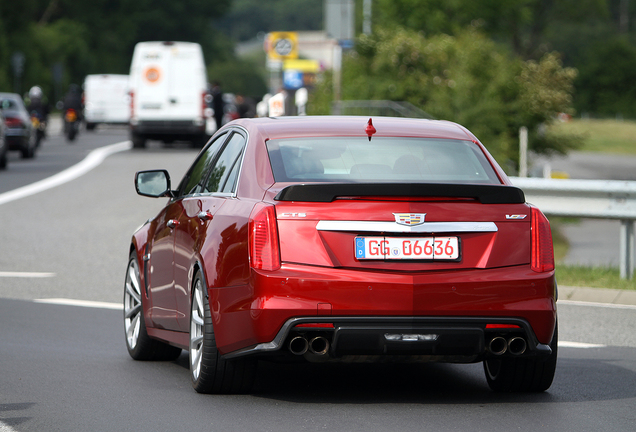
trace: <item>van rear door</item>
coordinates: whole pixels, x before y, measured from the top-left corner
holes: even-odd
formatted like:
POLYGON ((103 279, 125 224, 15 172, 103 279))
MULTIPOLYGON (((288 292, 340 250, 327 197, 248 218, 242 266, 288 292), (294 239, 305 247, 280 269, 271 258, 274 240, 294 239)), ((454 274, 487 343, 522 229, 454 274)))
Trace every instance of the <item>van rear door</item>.
POLYGON ((169 112, 169 118, 177 120, 190 120, 202 116, 202 89, 206 89, 204 64, 202 53, 198 46, 173 46, 170 50, 169 60, 165 66, 168 72, 168 80, 166 84, 167 96, 167 109, 169 112))
POLYGON ((145 120, 160 120, 166 117, 168 94, 168 90, 167 82, 169 75, 166 71, 166 67, 169 63, 168 58, 170 52, 157 46, 147 46, 141 51, 137 71, 134 71, 138 78, 138 84, 135 89, 137 93, 134 96, 137 110, 136 111, 139 118, 145 120))

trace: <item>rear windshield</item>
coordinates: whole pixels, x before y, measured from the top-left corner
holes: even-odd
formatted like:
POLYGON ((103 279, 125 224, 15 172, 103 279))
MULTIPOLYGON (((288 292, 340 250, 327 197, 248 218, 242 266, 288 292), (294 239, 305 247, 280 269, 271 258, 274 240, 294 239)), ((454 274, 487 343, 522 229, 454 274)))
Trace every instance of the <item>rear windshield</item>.
POLYGON ((395 182, 468 183, 501 184, 494 170, 479 147, 475 143, 468 141, 445 139, 403 138, 374 138, 369 142, 366 137, 332 137, 328 138, 304 138, 271 140, 266 143, 276 182, 395 182))
POLYGON ((18 108, 17 102, 16 101, 12 99, 7 98, 5 99, 0 99, 0 109, 4 110, 7 109, 14 109, 18 108))

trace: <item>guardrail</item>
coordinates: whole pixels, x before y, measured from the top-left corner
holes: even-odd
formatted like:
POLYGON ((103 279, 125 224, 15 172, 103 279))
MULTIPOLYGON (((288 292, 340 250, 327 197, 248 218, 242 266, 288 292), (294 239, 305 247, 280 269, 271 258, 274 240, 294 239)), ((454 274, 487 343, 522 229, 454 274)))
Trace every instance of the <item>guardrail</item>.
POLYGON ((621 228, 619 249, 620 253, 620 278, 632 279, 634 272, 634 256, 635 252, 634 225, 636 218, 636 181, 552 179, 511 177, 512 183, 523 190, 527 201, 535 205, 547 215, 620 220, 621 228))

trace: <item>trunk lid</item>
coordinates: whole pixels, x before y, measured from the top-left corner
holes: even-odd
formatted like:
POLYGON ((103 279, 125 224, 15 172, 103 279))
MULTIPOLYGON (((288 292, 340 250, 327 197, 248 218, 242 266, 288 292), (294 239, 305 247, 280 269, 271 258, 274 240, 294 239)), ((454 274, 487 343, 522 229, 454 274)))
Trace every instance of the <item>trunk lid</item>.
POLYGON ((501 267, 530 263, 531 239, 530 233, 531 221, 530 209, 519 189, 504 185, 408 184, 339 184, 313 185, 295 185, 276 191, 276 208, 282 262, 330 267, 398 271, 423 271, 501 267), (435 248, 442 254, 426 254, 435 248), (380 247, 380 254, 372 253, 374 248, 380 247), (447 255, 443 253, 444 248, 453 253, 447 255), (435 244, 433 239, 441 240, 435 244))

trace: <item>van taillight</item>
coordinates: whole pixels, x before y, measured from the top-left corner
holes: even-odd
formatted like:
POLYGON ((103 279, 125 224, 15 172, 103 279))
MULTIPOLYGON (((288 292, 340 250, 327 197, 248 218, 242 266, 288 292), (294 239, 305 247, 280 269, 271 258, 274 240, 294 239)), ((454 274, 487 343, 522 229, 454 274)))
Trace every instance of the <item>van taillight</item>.
POLYGON ((532 207, 531 212, 532 216, 531 227, 532 232, 531 265, 531 269, 536 272, 547 272, 555 269, 554 259, 553 244, 549 222, 543 213, 537 207, 532 207))
POLYGON ((281 265, 280 258, 278 234, 275 207, 271 205, 263 203, 258 203, 254 208, 251 213, 249 221, 249 241, 250 263, 251 267, 255 269, 271 271, 279 269, 281 265))
POLYGON ((134 117, 135 112, 134 111, 134 92, 132 91, 129 92, 130 100, 130 118, 133 119, 134 117))

